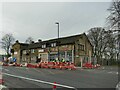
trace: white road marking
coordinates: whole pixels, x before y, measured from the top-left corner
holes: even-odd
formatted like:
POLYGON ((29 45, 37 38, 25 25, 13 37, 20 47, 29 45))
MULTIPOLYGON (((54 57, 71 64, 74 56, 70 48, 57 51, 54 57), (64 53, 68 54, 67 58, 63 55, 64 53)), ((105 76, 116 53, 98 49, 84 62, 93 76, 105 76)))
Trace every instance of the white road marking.
POLYGON ((120 81, 116 86, 116 90, 120 90, 120 81))
POLYGON ((4 89, 2 88, 8 88, 6 86, 2 85, 0 85, 0 90, 4 89))
POLYGON ((118 74, 118 72, 115 73, 118 74))
POLYGON ((54 85, 67 88, 75 89, 77 88, 65 85, 59 84, 55 84, 50 82, 39 80, 30 78, 19 76, 14 75, 12 74, 4 73, 2 74, 7 75, 13 77, 24 79, 32 81, 35 81, 41 83, 47 84, 54 85))
POLYGON ((4 69, 6 71, 10 71, 8 69, 4 69))
POLYGON ((118 72, 111 71, 109 72, 106 73, 114 74, 118 74, 118 72))
POLYGON ((110 73, 114 73, 112 72, 107 72, 110 73))

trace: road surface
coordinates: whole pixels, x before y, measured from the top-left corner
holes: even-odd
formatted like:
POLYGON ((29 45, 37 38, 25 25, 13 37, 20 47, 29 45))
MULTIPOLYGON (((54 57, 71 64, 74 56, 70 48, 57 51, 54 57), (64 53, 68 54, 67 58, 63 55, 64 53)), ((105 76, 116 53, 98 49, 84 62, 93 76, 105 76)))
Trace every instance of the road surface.
POLYGON ((3 78, 5 82, 4 85, 8 88, 42 88, 51 88, 51 90, 52 90, 54 82, 56 82, 58 84, 57 88, 64 88, 64 90, 67 89, 71 89, 71 90, 79 88, 115 88, 118 82, 118 71, 117 67, 104 67, 106 68, 101 67, 100 69, 82 69, 78 68, 77 70, 66 70, 50 69, 32 68, 21 67, 7 66, 3 66, 2 68, 3 78))

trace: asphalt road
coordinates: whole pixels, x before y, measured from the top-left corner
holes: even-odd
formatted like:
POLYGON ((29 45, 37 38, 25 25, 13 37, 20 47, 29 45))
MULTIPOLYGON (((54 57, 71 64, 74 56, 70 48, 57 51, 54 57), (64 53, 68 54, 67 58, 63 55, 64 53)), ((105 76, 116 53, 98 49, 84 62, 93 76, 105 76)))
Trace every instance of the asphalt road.
POLYGON ((5 82, 4 85, 8 88, 53 88, 53 84, 55 81, 58 85, 57 88, 64 88, 64 90, 68 88, 73 88, 70 90, 73 90, 77 88, 115 88, 118 82, 118 71, 117 67, 102 67, 99 69, 82 69, 78 68, 77 70, 64 70, 50 69, 32 68, 20 67, 16 67, 10 66, 12 67, 5 66, 3 67, 2 68, 3 78, 5 82))

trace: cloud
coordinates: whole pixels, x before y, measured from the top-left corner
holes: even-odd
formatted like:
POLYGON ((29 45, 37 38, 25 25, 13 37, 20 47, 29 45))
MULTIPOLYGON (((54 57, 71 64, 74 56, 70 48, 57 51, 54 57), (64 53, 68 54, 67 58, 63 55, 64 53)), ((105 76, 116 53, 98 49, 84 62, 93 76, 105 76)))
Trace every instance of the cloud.
POLYGON ((105 22, 105 18, 107 17, 108 13, 106 10, 109 8, 110 3, 108 2, 3 2, 2 5, 2 17, 3 21, 2 23, 3 25, 2 32, 7 33, 13 33, 14 37, 22 42, 24 42, 29 36, 33 37, 36 42, 38 38, 39 39, 45 40, 47 39, 56 38, 57 36, 57 26, 55 23, 55 22, 59 22, 60 24, 60 36, 68 36, 85 32, 91 28, 95 26, 103 26, 105 22))

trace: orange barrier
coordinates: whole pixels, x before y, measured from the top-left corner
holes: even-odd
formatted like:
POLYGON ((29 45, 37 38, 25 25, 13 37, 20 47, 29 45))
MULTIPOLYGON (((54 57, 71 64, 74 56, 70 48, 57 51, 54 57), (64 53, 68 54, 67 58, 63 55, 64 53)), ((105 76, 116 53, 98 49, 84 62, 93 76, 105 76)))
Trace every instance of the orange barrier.
POLYGON ((41 68, 45 68, 58 69, 66 69, 75 70, 76 68, 74 64, 69 62, 41 62, 38 64, 36 65, 41 68))
POLYGON ((3 66, 10 66, 7 64, 3 64, 3 66))
POLYGON ((16 63, 11 65, 7 64, 3 64, 3 66, 16 66, 20 67, 25 66, 29 68, 45 68, 58 69, 64 69, 75 70, 76 68, 74 64, 69 62, 41 62, 37 64, 31 64, 29 63, 25 65, 19 64, 16 63))
POLYGON ((38 66, 36 65, 31 64, 27 64, 27 67, 32 68, 38 68, 38 66))
POLYGON ((50 68, 54 69, 55 67, 54 68, 55 62, 48 62, 48 68, 50 68))
POLYGON ((93 65, 90 63, 84 63, 83 66, 83 68, 91 69, 100 67, 100 65, 99 64, 93 65))

